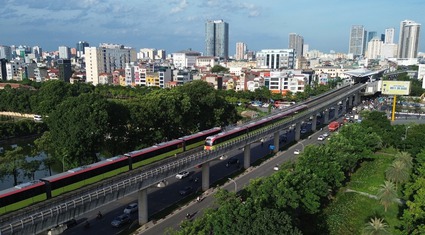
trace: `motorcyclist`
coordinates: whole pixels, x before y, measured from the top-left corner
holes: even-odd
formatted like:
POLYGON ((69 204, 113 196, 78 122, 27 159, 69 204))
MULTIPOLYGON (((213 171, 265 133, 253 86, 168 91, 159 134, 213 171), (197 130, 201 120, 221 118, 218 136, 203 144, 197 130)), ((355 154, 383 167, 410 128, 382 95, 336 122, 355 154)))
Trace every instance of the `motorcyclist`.
POLYGON ((99 211, 97 215, 97 219, 101 219, 103 216, 101 212, 99 211))

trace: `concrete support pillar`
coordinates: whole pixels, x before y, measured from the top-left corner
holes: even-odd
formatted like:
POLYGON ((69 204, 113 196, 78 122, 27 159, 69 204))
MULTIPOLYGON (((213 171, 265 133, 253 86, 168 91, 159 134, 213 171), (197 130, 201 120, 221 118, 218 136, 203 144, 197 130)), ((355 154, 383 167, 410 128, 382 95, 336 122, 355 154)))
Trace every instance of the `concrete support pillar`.
POLYGON ((329 124, 329 109, 326 109, 324 112, 324 122, 325 126, 327 124, 329 124))
POLYGON ((278 152, 280 147, 279 146, 280 135, 280 131, 278 131, 274 133, 274 147, 275 145, 274 153, 278 152))
POLYGON ((209 162, 205 162, 207 163, 202 164, 202 190, 205 191, 209 189, 210 183, 210 166, 209 168, 210 163, 209 162))
POLYGON ((248 144, 244 146, 244 169, 248 169, 250 166, 250 155, 251 151, 250 148, 250 144, 248 144))
POLYGON ((300 139, 301 123, 299 122, 297 123, 296 124, 294 132, 295 130, 295 141, 298 141, 300 139))
POLYGON ((138 192, 138 219, 139 225, 142 225, 147 223, 148 221, 148 200, 147 189, 143 189, 138 192))
POLYGON ((348 107, 353 107, 353 96, 352 95, 348 97, 348 107))
POLYGON ((360 102, 360 94, 359 93, 355 93, 354 104, 354 105, 358 105, 360 102))
POLYGON ((312 128, 311 126, 312 130, 312 131, 316 131, 317 127, 316 128, 317 124, 317 114, 314 114, 312 120, 312 128))

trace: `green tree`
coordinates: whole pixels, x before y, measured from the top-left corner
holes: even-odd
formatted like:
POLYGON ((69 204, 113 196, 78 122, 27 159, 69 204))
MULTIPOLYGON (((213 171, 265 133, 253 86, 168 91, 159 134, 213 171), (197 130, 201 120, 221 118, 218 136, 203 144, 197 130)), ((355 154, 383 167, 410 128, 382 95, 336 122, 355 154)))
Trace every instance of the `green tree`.
POLYGON ((58 80, 50 80, 52 81, 43 82, 43 85, 37 93, 37 95, 31 98, 31 104, 33 107, 33 111, 38 114, 49 115, 49 113, 55 110, 58 105, 71 96, 70 86, 73 86, 68 83, 58 80))
POLYGON ((397 197, 395 186, 392 182, 388 181, 385 181, 384 184, 380 185, 377 196, 380 203, 380 205, 381 203, 384 207, 386 213, 388 207, 392 204, 397 197))
POLYGON ((26 162, 26 157, 23 152, 23 148, 19 146, 11 150, 6 150, 3 157, 2 155, 0 158, 0 177, 13 176, 13 182, 15 186, 18 185, 18 178, 20 174, 20 170, 26 162))
POLYGON ((362 234, 367 235, 381 235, 390 234, 388 230, 387 231, 388 226, 384 221, 384 220, 385 219, 373 217, 368 223, 366 223, 362 234))
POLYGON ((397 160, 395 160, 392 164, 386 171, 386 179, 394 183, 395 184, 395 188, 397 191, 397 188, 398 184, 406 182, 409 178, 409 173, 406 165, 404 162, 397 160))
POLYGON ((405 198, 407 199, 406 204, 407 208, 403 211, 402 222, 402 234, 425 234, 425 189, 425 168, 422 164, 418 168, 417 172, 413 178, 413 182, 407 183, 404 192, 405 198))
POLYGON ((108 102, 104 99, 94 94, 83 94, 77 97, 71 97, 61 103, 51 112, 50 116, 46 121, 50 131, 52 145, 55 149, 55 156, 58 157, 66 156, 69 167, 74 167, 92 163, 98 160, 96 154, 99 150, 108 132, 108 102))
POLYGON ((51 136, 49 131, 45 131, 42 136, 38 138, 34 141, 35 149, 34 147, 33 154, 35 155, 41 153, 39 152, 44 152, 46 157, 42 160, 45 167, 47 167, 50 176, 52 175, 52 171, 51 167, 54 163, 56 161, 60 161, 60 159, 55 160, 53 155, 55 148, 52 144, 51 136))
POLYGON ((211 68, 211 72, 214 73, 219 73, 221 72, 226 73, 230 70, 229 69, 220 65, 215 65, 211 68))

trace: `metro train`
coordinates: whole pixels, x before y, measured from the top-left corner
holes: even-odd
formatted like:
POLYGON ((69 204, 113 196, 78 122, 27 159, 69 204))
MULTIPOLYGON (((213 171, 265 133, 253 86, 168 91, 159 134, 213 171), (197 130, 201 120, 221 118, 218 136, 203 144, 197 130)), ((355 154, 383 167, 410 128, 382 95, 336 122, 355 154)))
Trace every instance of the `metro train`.
POLYGON ((52 198, 62 194, 119 174, 151 163, 203 145, 207 136, 214 135, 222 131, 219 126, 214 128, 183 137, 146 148, 110 158, 88 165, 72 169, 62 173, 18 185, 12 188, 0 191, 0 215, 17 210, 26 206, 52 198))
POLYGON ((285 117, 289 116, 302 111, 308 108, 304 103, 303 105, 299 105, 274 115, 266 117, 257 121, 246 124, 246 125, 234 128, 228 131, 224 131, 212 136, 206 137, 204 149, 207 150, 215 150, 218 146, 223 145, 232 141, 240 138, 243 136, 250 134, 254 134, 259 131, 264 127, 272 125, 283 121, 285 117))

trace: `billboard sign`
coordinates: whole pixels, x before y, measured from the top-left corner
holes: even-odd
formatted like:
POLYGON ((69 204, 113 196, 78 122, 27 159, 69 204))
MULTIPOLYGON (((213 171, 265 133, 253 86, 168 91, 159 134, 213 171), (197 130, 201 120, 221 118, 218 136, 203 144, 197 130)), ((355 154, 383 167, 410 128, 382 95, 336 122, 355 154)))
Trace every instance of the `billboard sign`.
POLYGON ((381 90, 383 95, 409 95, 410 93, 410 81, 382 81, 382 88, 381 90))

